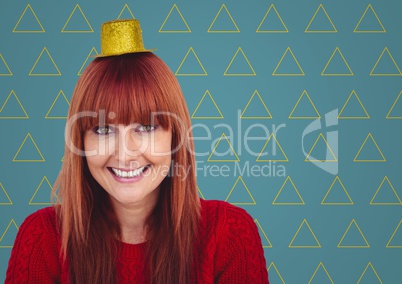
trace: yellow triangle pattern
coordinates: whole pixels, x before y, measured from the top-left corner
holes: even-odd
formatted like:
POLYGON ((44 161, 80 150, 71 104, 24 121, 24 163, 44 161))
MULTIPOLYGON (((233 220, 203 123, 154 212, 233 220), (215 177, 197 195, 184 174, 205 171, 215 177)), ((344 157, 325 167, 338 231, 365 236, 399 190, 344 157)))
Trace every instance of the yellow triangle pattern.
POLYGON ((94 32, 94 31, 87 18, 78 3, 76 5, 70 15, 66 22, 61 31, 63 33, 90 33, 94 32), (81 17, 85 20, 88 29, 84 30, 73 30, 67 29, 67 27, 70 21, 73 16, 77 11, 77 8, 79 12, 81 17))
POLYGON ((272 269, 276 270, 275 271, 275 274, 279 277, 282 283, 282 284, 286 284, 282 276, 276 266, 274 262, 271 262, 271 263, 267 269, 269 274, 269 275, 273 275, 272 269))
POLYGON ((275 133, 271 133, 269 137, 263 147, 256 160, 258 162, 287 162, 289 161, 287 156, 285 152, 279 142, 276 138, 274 134, 275 133), (272 138, 273 140, 273 144, 274 142, 276 147, 277 145, 282 154, 284 158, 285 159, 264 159, 260 157, 265 154, 265 150, 272 138))
POLYGON ((230 204, 239 205, 256 205, 256 202, 253 196, 241 176, 239 176, 234 184, 231 189, 228 195, 225 200, 226 201, 232 203, 230 204), (251 202, 230 202, 230 197, 237 185, 240 180, 242 183, 247 193, 251 200, 251 202))
POLYGON ((118 16, 117 19, 120 19, 124 12, 125 14, 126 10, 131 16, 132 19, 135 19, 135 17, 128 5, 129 4, 125 4, 118 16))
POLYGON ((298 100, 292 110, 289 116, 287 117, 290 119, 314 119, 321 118, 321 117, 316 107, 306 90, 304 90, 300 96, 298 100), (310 104, 313 108, 316 114, 315 116, 294 116, 293 114, 301 101, 303 98, 307 98, 310 104))
POLYGON ((51 202, 42 202, 44 201, 38 202, 34 201, 35 198, 39 190, 40 189, 41 189, 44 182, 46 182, 47 185, 49 189, 49 201, 50 199, 52 188, 52 186, 46 176, 44 176, 35 191, 28 204, 31 205, 51 205, 51 202))
POLYGON ((332 284, 334 284, 333 280, 332 279, 327 270, 322 262, 320 262, 313 274, 308 283, 309 284, 313 281, 315 276, 316 276, 317 273, 320 268, 323 269, 328 278, 332 284))
POLYGON ((0 202, 0 205, 13 205, 13 204, 7 192, 1 183, 0 184, 0 188, 2 192, 3 192, 5 197, 7 198, 8 202, 0 202))
POLYGON ((386 162, 386 160, 381 150, 376 142, 373 137, 371 133, 369 133, 362 144, 360 148, 355 156, 353 161, 356 162, 386 162), (373 142, 375 146, 382 158, 383 159, 375 159, 363 160, 358 158, 359 155, 362 150, 367 142, 369 138, 373 142))
POLYGON ((325 138, 322 133, 320 133, 314 143, 307 155, 304 161, 307 162, 336 162, 338 161, 336 156, 325 138), (311 159, 310 157, 312 152, 316 146, 316 145, 320 139, 325 143, 326 147, 327 151, 328 149, 333 159, 319 160, 313 158, 311 159))
POLYGON ((400 228, 402 223, 402 220, 400 220, 399 224, 397 226, 391 236, 386 246, 386 248, 402 248, 402 243, 399 245, 391 245, 391 243, 393 240, 393 239, 400 228))
POLYGON ((17 23, 13 29, 13 33, 42 33, 46 31, 44 29, 36 14, 32 8, 30 4, 28 4, 21 15, 17 23), (28 9, 34 17, 38 24, 40 28, 39 30, 19 30, 18 27, 21 21, 24 17, 28 9))
POLYGON ((61 76, 61 73, 53 59, 46 47, 44 47, 37 59, 30 71, 29 74, 29 76, 61 76), (58 71, 55 73, 34 73, 34 70, 36 66, 42 57, 44 53, 45 51, 47 55, 52 62, 54 67, 55 67, 55 71, 58 71))
POLYGON ((97 54, 98 56, 98 52, 94 46, 90 51, 84 62, 81 67, 77 74, 78 76, 82 75, 82 73, 84 69, 85 68, 88 61, 90 59, 96 56, 97 54))
POLYGON ((65 104, 66 102, 69 107, 70 105, 69 101, 62 90, 60 90, 60 91, 54 100, 51 106, 45 116, 45 119, 66 119, 67 117, 67 112, 65 116, 56 116, 50 115, 55 104, 57 103, 61 96, 63 97, 65 104))
POLYGON ((338 119, 369 119, 370 117, 366 109, 361 101, 359 97, 356 93, 354 89, 350 94, 343 106, 338 115, 338 119), (347 105, 352 97, 354 97, 358 102, 363 110, 365 114, 365 116, 343 116, 342 114, 347 105))
POLYGON ((326 64, 321 74, 323 76, 354 76, 354 74, 345 58, 339 48, 340 47, 336 47, 330 58, 326 64), (327 73, 327 69, 330 64, 332 61, 335 54, 339 54, 341 57, 345 65, 348 69, 349 73, 327 73))
POLYGON ((14 90, 12 90, 7 97, 0 109, 0 119, 29 119, 29 117, 20 101, 18 97, 15 93, 14 90), (12 97, 16 100, 19 105, 21 109, 24 113, 24 116, 2 116, 1 114, 11 97, 12 97))
POLYGON ((208 89, 204 94, 200 101, 196 107, 192 115, 191 116, 192 119, 223 119, 224 117, 221 112, 219 108, 214 99, 210 93, 208 89), (204 100, 208 95, 209 100, 213 103, 216 109, 219 114, 218 116, 209 116, 197 115, 197 112, 199 108, 202 104, 204 100))
POLYGON ((349 194, 339 177, 340 176, 336 176, 334 180, 328 190, 321 203, 323 205, 352 205, 354 204, 349 194), (343 191, 349 200, 349 202, 331 202, 325 201, 332 190, 336 182, 340 184, 342 188, 343 191))
POLYGON ((353 218, 349 225, 342 237, 337 246, 339 248, 370 248, 370 246, 360 228, 356 222, 353 218), (343 245, 342 243, 344 239, 348 233, 352 225, 357 229, 365 243, 365 245, 343 245))
POLYGON ((0 248, 11 248, 14 246, 6 245, 1 245, 1 243, 3 239, 9 230, 12 224, 16 229, 18 231, 19 229, 17 225, 14 220, 15 219, 11 219, 11 220, 7 226, 5 230, 0 238, 0 248))
POLYGON ((239 162, 240 160, 237 154, 229 140, 225 134, 226 133, 222 133, 222 134, 215 146, 208 158, 207 162, 239 162), (226 141, 230 149, 235 157, 231 159, 223 159, 225 160, 218 159, 214 159, 212 158, 217 148, 221 142, 222 140, 226 141))
POLYGON ((193 47, 190 47, 180 64, 175 73, 176 76, 206 76, 208 75, 205 69, 197 55, 194 50, 193 47), (180 69, 181 69, 183 64, 186 60, 190 53, 193 55, 198 62, 203 71, 203 73, 180 73, 180 69))
POLYGON ((291 248, 321 248, 321 246, 318 240, 310 226, 306 219, 304 219, 296 232, 290 243, 288 247, 291 248), (295 240, 298 235, 300 231, 303 226, 307 226, 307 227, 314 239, 316 243, 316 245, 293 245, 294 240, 295 240))
POLYGON ((241 119, 271 119, 272 117, 272 116, 269 110, 261 96, 257 90, 255 90, 245 107, 240 116, 241 119), (266 116, 255 116, 245 115, 246 112, 248 107, 255 97, 256 96, 258 97, 259 101, 264 108, 266 110, 267 114, 266 116))
POLYGON ((387 176, 386 175, 377 189, 373 197, 370 202, 370 205, 402 205, 402 202, 394 187, 387 176), (391 189, 392 189, 393 193, 398 201, 399 202, 376 202, 375 200, 377 195, 381 190, 383 186, 384 182, 387 182, 391 189))
POLYGON ((222 5, 219 10, 212 22, 208 29, 208 33, 236 33, 240 32, 240 31, 237 25, 232 16, 224 3, 222 5), (229 17, 235 29, 236 30, 217 30, 213 29, 215 22, 219 16, 223 9, 224 9, 226 13, 229 17))
POLYGON ((382 284, 383 283, 379 276, 377 272, 374 268, 371 262, 370 261, 364 270, 357 283, 357 284, 361 284, 360 283, 368 269, 370 267, 373 272, 378 280, 380 284, 382 284))
POLYGON ((241 47, 239 47, 234 55, 231 60, 224 73, 224 76, 255 76, 256 74, 256 73, 253 68, 246 55, 241 47), (229 70, 234 61, 237 57, 240 51, 243 57, 246 61, 249 67, 251 72, 249 73, 233 73, 229 72, 229 70))
POLYGON ((45 160, 43 156, 35 142, 32 137, 30 133, 28 133, 24 139, 12 160, 14 162, 45 162, 45 160), (21 150, 25 144, 28 139, 29 137, 30 142, 33 144, 36 149, 38 154, 40 155, 41 159, 33 160, 21 160, 17 158, 21 150))
POLYGON ((298 190, 295 185, 290 176, 287 176, 286 180, 285 180, 272 203, 274 205, 305 205, 304 201, 298 190), (294 190, 298 196, 300 201, 296 202, 278 202, 276 201, 282 192, 282 191, 288 182, 290 182, 294 190))
POLYGON ((370 76, 402 76, 402 73, 394 59, 391 53, 387 47, 385 47, 376 62, 370 73, 370 76), (382 59, 385 53, 387 53, 387 54, 392 61, 392 62, 394 65, 394 66, 398 72, 396 73, 376 73, 375 70, 377 67, 377 66, 382 59))
POLYGON ((401 105, 402 104, 402 100, 400 103, 399 101, 402 94, 402 91, 401 91, 395 100, 389 111, 386 116, 387 119, 402 119, 402 113, 401 116, 397 116, 390 114, 394 111, 393 110, 398 103, 398 101, 401 105))
POLYGON ((254 220, 254 221, 259 229, 259 231, 263 234, 263 238, 262 242, 263 244, 263 248, 272 248, 272 245, 269 239, 261 225, 257 219, 254 220), (264 245, 264 239, 268 244, 269 245, 264 245))
POLYGON ((303 70, 295 56, 290 47, 287 47, 287 48, 282 56, 272 74, 274 76, 304 76, 305 74, 303 70), (289 53, 292 57, 294 61, 297 65, 300 72, 298 73, 278 73, 277 71, 285 57, 288 56, 289 53))
POLYGON ((190 33, 191 31, 187 23, 179 9, 177 5, 175 4, 174 4, 166 17, 159 30, 160 33, 190 33), (164 27, 170 16, 173 11, 175 11, 178 13, 186 27, 186 29, 184 30, 165 30, 164 27))
POLYGON ((285 24, 273 3, 271 5, 265 14, 258 27, 256 31, 258 33, 288 33, 288 29, 285 24), (276 16, 280 21, 283 27, 283 29, 279 30, 266 30, 268 29, 263 30, 262 31, 261 26, 265 23, 266 19, 271 12, 272 9, 276 15, 276 16))
POLYGON ((362 15, 356 26, 354 30, 354 33, 385 33, 386 31, 386 30, 383 25, 377 14, 373 8, 371 4, 369 4, 362 15), (365 18, 366 14, 369 10, 370 8, 371 13, 374 15, 377 20, 379 25, 381 26, 381 30, 363 30, 359 29, 361 23, 364 18, 365 18))
POLYGON ((337 33, 337 30, 330 17, 322 4, 320 4, 310 21, 306 29, 305 30, 306 33, 337 33), (325 15, 327 19, 331 25, 332 26, 332 30, 318 30, 310 29, 311 24, 314 22, 315 18, 320 11, 321 11, 326 14, 325 15))
POLYGON ((7 63, 1 53, 0 54, 1 63, 2 61, 4 65, 8 71, 8 73, 0 73, 0 76, 12 76, 13 74, 10 69, 7 63))

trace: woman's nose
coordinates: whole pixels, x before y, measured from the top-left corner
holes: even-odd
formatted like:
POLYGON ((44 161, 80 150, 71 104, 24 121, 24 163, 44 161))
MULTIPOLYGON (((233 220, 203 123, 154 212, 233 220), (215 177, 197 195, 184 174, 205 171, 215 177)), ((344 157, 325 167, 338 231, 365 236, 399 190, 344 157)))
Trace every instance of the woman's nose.
POLYGON ((125 127, 120 129, 119 128, 118 141, 116 146, 117 150, 116 152, 117 156, 116 158, 120 161, 126 163, 131 162, 129 161, 134 160, 144 152, 147 146, 142 142, 144 142, 140 134, 134 131, 134 129, 130 127, 125 127))

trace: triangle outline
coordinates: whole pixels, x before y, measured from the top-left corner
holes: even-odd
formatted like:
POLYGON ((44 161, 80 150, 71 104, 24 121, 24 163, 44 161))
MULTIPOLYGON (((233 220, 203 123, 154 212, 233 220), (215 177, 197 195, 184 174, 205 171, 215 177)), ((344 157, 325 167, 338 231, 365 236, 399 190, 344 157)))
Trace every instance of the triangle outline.
POLYGON ((330 17, 322 4, 321 3, 315 12, 308 25, 305 30, 305 33, 336 33, 338 32, 330 17), (314 22, 315 18, 320 10, 322 10, 325 14, 326 17, 331 25, 333 29, 334 30, 309 30, 310 27, 313 22, 314 22))
POLYGON ((95 47, 92 47, 92 48, 89 53, 81 67, 77 74, 77 76, 81 76, 83 71, 84 71, 86 63, 87 63, 89 59, 94 57, 99 54, 95 47))
POLYGON ((325 138, 321 132, 316 139, 313 145, 307 155, 304 161, 307 162, 338 162, 338 161, 333 151, 325 138), (310 158, 312 152, 316 146, 320 138, 323 140, 326 145, 328 150, 330 151, 331 155, 333 158, 333 160, 323 160, 325 161, 314 159, 309 159, 309 156, 310 158))
POLYGON ((364 270, 357 283, 358 284, 359 284, 366 272, 369 266, 370 266, 375 275, 381 284, 383 283, 378 274, 373 266, 371 262, 369 262, 364 270))
POLYGON ((28 133, 25 137, 19 148, 16 153, 12 160, 14 162, 45 162, 45 160, 41 152, 35 142, 30 133, 28 133), (38 154, 40 155, 41 159, 39 160, 18 160, 17 157, 19 153, 25 144, 28 138, 29 138, 32 143, 36 149, 38 154))
MULTIPOLYGON (((37 187, 35 191, 28 204, 29 205, 49 205, 53 204, 49 201, 50 202, 34 202, 33 200, 35 199, 36 195, 41 187, 42 187, 42 185, 46 180, 46 182, 51 190, 52 190, 52 186, 46 176, 44 176, 41 181, 39 185, 37 187)), ((50 195, 49 196, 50 198, 50 195)))
POLYGON ((353 32, 356 33, 386 33, 386 30, 378 16, 371 4, 368 4, 367 8, 366 9, 362 15, 355 28, 353 32), (380 25, 382 30, 358 30, 359 27, 361 23, 369 9, 370 7, 371 11, 374 15, 380 25))
POLYGON ((277 275, 278 275, 282 282, 282 284, 285 284, 285 282, 279 271, 274 263, 275 262, 271 262, 271 263, 267 269, 268 273, 272 266, 275 270, 277 275))
POLYGON ((177 5, 178 4, 174 4, 170 10, 164 21, 158 31, 160 33, 191 33, 191 30, 182 14, 179 9, 177 5), (188 30, 163 30, 164 26, 175 8, 180 17, 185 25, 187 29, 188 30))
POLYGON ((12 90, 7 97, 3 104, 0 108, 0 119, 29 119, 29 117, 18 97, 15 93, 14 90, 12 90), (22 111, 24 112, 25 116, 17 116, 13 117, 11 116, 5 117, 7 116, 1 116, 1 114, 4 108, 7 104, 12 95, 13 95, 17 102, 20 106, 22 111))
POLYGON ((29 3, 27 5, 20 17, 17 23, 14 27, 12 31, 14 33, 44 33, 45 31, 41 23, 36 14, 29 3), (17 30, 18 27, 21 21, 24 17, 28 9, 30 10, 32 14, 35 18, 37 22, 40 27, 40 30, 17 30))
POLYGON ((191 116, 192 119, 223 119, 224 117, 214 99, 210 93, 209 90, 206 90, 206 91, 196 107, 194 111, 191 116), (196 113, 207 95, 209 95, 208 96, 214 105, 219 114, 219 116, 196 116, 196 113))
POLYGON ((230 203, 234 205, 256 205, 256 202, 254 198, 244 181, 242 177, 240 175, 236 180, 229 193, 225 200, 225 201, 230 203), (232 202, 228 201, 230 197, 233 192, 233 191, 236 187, 239 181, 241 181, 248 194, 252 201, 253 202, 232 202))
POLYGON ((263 245, 263 248, 272 248, 272 244, 269 239, 261 225, 257 219, 254 219, 254 221, 259 229, 262 233, 264 237, 264 238, 268 243, 268 245, 263 245))
POLYGON ((240 160, 237 154, 232 145, 225 134, 226 133, 222 133, 222 134, 219 139, 214 148, 209 156, 207 160, 207 162, 239 162, 240 160), (211 158, 214 154, 216 150, 216 149, 221 142, 223 138, 225 139, 233 153, 235 157, 235 159, 229 160, 219 160, 211 159, 211 158))
POLYGON ((385 176, 376 191, 370 202, 370 205, 402 205, 402 201, 396 191, 394 187, 387 176, 385 176), (386 181, 392 190, 395 196, 399 202, 395 203, 396 202, 376 202, 374 201, 377 195, 380 191, 382 188, 385 181, 386 181))
POLYGON ((288 247, 289 248, 321 248, 321 245, 318 240, 310 226, 306 219, 303 219, 302 223, 301 224, 293 237, 288 247), (305 225, 306 225, 309 230, 311 234, 314 238, 317 244, 317 245, 312 246, 310 245, 293 245, 294 240, 295 240, 304 224, 305 225))
POLYGON ((128 5, 129 4, 125 4, 122 9, 117 18, 119 20, 122 15, 123 14, 125 10, 129 10, 128 11, 132 17, 132 19, 135 19, 135 17, 128 5))
POLYGON ((255 73, 254 69, 249 61, 242 48, 240 47, 239 47, 234 55, 231 60, 224 73, 224 76, 256 76, 256 71, 255 73), (229 70, 235 59, 237 58, 239 51, 242 53, 243 57, 246 61, 252 72, 253 73, 228 73, 229 70))
POLYGON ((339 176, 336 176, 329 188, 322 201, 321 200, 321 205, 354 205, 354 203, 351 198, 349 194, 344 185, 340 179, 339 176), (326 200, 336 182, 337 182, 341 185, 342 189, 348 198, 350 202, 326 202, 326 200))
POLYGON ((197 191, 200 197, 201 198, 205 200, 205 197, 200 188, 197 186, 197 191))
POLYGON ((90 33, 94 32, 94 31, 87 18, 78 3, 76 5, 71 13, 68 18, 66 22, 61 31, 63 33, 90 33), (66 28, 68 25, 72 17, 76 12, 77 8, 78 8, 81 15, 87 24, 89 29, 90 30, 66 30, 66 28))
POLYGON ((13 76, 13 74, 4 58, 0 52, 0 58, 4 65, 7 69, 9 73, 8 74, 6 73, 0 73, 0 76, 13 76))
POLYGON ((194 50, 193 47, 190 47, 180 64, 175 73, 176 76, 206 76, 208 75, 205 69, 197 55, 194 50), (192 52, 192 53, 198 62, 203 71, 203 73, 179 73, 181 68, 183 64, 186 60, 190 52, 192 52))
POLYGON ((288 117, 290 119, 316 119, 321 118, 321 116, 318 111, 315 105, 306 90, 304 90, 301 95, 300 95, 298 100, 292 110, 288 117), (315 116, 293 116, 293 114, 299 104, 301 100, 304 96, 306 96, 317 115, 315 116))
POLYGON ((3 190, 4 194, 9 201, 10 202, 0 202, 0 204, 1 206, 6 205, 13 205, 13 203, 4 187, 0 181, 0 188, 2 192, 3 190))
POLYGON ((333 284, 334 284, 334 282, 329 274, 327 270, 322 262, 320 262, 313 274, 308 283, 309 284, 313 281, 314 278, 320 267, 322 267, 322 268, 326 274, 328 278, 331 282, 333 284))
POLYGON ((59 99, 60 96, 62 95, 66 103, 70 106, 70 102, 69 101, 62 90, 60 90, 58 94, 54 100, 51 106, 45 116, 45 119, 66 119, 67 117, 67 115, 63 117, 64 116, 50 116, 50 114, 54 106, 59 99))
POLYGON ((51 55, 46 47, 44 47, 41 52, 34 64, 29 73, 29 76, 61 76, 61 73, 51 55), (49 58, 52 62, 57 72, 58 73, 48 73, 50 74, 44 73, 45 74, 37 73, 33 73, 34 70, 36 66, 42 57, 45 50, 49 58))
MULTIPOLYGON (((7 233, 11 226, 11 224, 13 224, 17 230, 18 232, 19 228, 15 222, 14 219, 11 219, 2 235, 1 234, 0 240, 0 244, 1 242, 7 233)), ((0 248, 13 248, 13 246, 4 246, 0 245, 0 248)))
POLYGON ((354 76, 354 74, 344 56, 340 50, 339 47, 336 47, 330 58, 326 64, 322 72, 321 71, 321 76, 354 76), (332 61, 334 56, 337 52, 340 55, 342 59, 349 71, 349 73, 326 73, 325 74, 326 70, 332 61))
POLYGON ((354 218, 352 220, 346 230, 342 237, 337 246, 339 248, 370 248, 370 246, 360 228, 354 218), (342 245, 342 243, 344 239, 348 233, 352 225, 353 223, 356 229, 357 228, 360 234, 366 245, 342 245))
POLYGON ((269 110, 261 96, 257 90, 254 91, 254 92, 247 103, 240 116, 241 119, 272 119, 272 116, 269 110), (257 95, 262 105, 266 111, 268 115, 269 116, 246 116, 244 115, 248 108, 250 104, 256 95, 257 95))
POLYGON ((392 241, 395 235, 398 231, 401 226, 402 222, 402 218, 396 227, 389 240, 386 246, 386 248, 402 248, 402 244, 400 245, 390 245, 390 244, 392 241))
POLYGON ((222 5, 219 10, 209 27, 207 31, 209 33, 239 33, 240 31, 238 27, 231 14, 224 3, 222 5), (233 24, 236 29, 237 30, 211 30, 217 19, 222 11, 223 7, 233 24))
POLYGON ((297 188, 289 175, 284 182, 281 187, 272 203, 274 205, 305 205, 305 203, 297 188), (283 189, 288 182, 288 181, 290 182, 294 190, 298 196, 301 202, 276 202, 276 201, 280 195, 283 189))
POLYGON ((355 156, 353 161, 356 162, 386 162, 386 159, 383 154, 381 150, 376 142, 373 137, 371 133, 369 133, 362 144, 360 148, 355 156), (358 157, 360 153, 364 147, 364 146, 369 138, 371 138, 371 140, 374 144, 382 158, 382 160, 362 160, 358 159, 358 157))
POLYGON ((385 47, 376 62, 370 73, 370 76, 402 76, 402 73, 395 60, 387 47, 385 47), (374 73, 377 66, 381 60, 385 52, 387 52, 388 55, 392 61, 394 65, 399 73, 398 74, 394 73, 374 73))
POLYGON ((354 91, 356 90, 352 90, 352 91, 344 104, 338 115, 338 119, 370 119, 370 117, 367 111, 356 92, 354 91), (355 97, 363 110, 365 114, 365 116, 341 116, 344 110, 352 96, 353 95, 355 97))
POLYGON ((287 47, 287 48, 282 56, 272 74, 272 76, 305 76, 305 74, 303 70, 295 56, 290 47, 287 47), (294 61, 297 65, 301 73, 277 73, 277 70, 280 66, 282 62, 285 57, 290 51, 290 53, 294 61))
POLYGON ((289 162, 288 158, 285 152, 279 142, 276 138, 274 134, 275 133, 271 133, 269 137, 263 147, 258 156, 256 160, 256 162, 289 162), (285 159, 276 159, 274 160, 270 159, 266 160, 264 159, 260 159, 260 158, 272 137, 273 138, 275 142, 275 145, 277 145, 282 153, 285 159))
POLYGON ((400 98, 402 94, 402 91, 401 91, 395 100, 389 111, 386 116, 386 119, 402 119, 402 116, 391 116, 391 114, 394 108, 399 101, 400 98))
POLYGON ((259 25, 256 31, 258 33, 287 33, 289 32, 282 18, 274 5, 275 4, 271 4, 264 16, 259 25), (267 17, 271 11, 272 8, 282 24, 284 28, 284 30, 262 30, 260 29, 261 27, 264 23, 267 17))

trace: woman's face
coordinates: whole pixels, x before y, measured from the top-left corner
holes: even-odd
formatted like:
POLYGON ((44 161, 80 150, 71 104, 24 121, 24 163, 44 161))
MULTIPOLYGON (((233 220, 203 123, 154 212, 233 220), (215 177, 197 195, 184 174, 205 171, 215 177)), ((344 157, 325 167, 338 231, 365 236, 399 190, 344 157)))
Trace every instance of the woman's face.
POLYGON ((169 172, 171 161, 171 148, 172 134, 171 130, 164 129, 160 126, 144 125, 134 123, 130 125, 114 125, 98 126, 85 132, 84 145, 88 167, 92 175, 99 184, 108 192, 114 205, 127 207, 132 205, 135 206, 149 206, 156 203, 159 192, 159 185, 169 172))

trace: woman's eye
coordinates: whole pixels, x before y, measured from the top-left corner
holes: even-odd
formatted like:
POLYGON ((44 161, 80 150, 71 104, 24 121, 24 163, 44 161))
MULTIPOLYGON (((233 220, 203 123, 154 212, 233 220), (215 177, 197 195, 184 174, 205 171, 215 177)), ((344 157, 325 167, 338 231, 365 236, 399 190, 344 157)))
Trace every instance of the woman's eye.
POLYGON ((109 126, 98 126, 94 128, 95 133, 96 133, 100 135, 106 135, 114 132, 113 128, 109 126))
POLYGON ((155 130, 156 128, 156 126, 150 125, 141 125, 137 128, 139 132, 150 132, 155 130))

